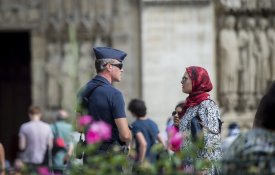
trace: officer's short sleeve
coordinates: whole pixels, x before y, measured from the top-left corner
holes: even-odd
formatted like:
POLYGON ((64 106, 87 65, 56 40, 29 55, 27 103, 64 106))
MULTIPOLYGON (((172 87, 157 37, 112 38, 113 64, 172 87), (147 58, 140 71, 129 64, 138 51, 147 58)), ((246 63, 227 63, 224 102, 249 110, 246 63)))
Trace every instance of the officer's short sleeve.
POLYGON ((125 109, 125 103, 122 95, 121 92, 117 91, 119 92, 114 93, 112 96, 112 112, 114 119, 121 118, 126 118, 125 109))

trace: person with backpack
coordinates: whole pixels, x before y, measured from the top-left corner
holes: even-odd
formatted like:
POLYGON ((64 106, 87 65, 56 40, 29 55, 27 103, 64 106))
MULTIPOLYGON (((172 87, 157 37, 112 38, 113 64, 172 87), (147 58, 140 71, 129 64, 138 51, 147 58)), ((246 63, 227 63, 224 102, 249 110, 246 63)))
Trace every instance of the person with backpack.
POLYGON ((112 135, 110 139, 102 142, 97 151, 98 154, 105 154, 111 151, 115 145, 123 147, 130 147, 130 143, 132 138, 125 112, 125 104, 123 96, 121 92, 112 85, 115 82, 121 81, 121 76, 123 72, 123 61, 127 54, 125 52, 109 47, 94 47, 93 50, 96 58, 95 62, 95 66, 97 73, 97 75, 89 81, 80 90, 77 95, 77 106, 76 108, 77 118, 79 118, 83 115, 87 114, 92 117, 94 121, 102 121, 108 124, 112 127, 112 135))
POLYGON ((55 122, 51 124, 51 128, 54 136, 52 152, 52 164, 54 173, 63 174, 65 173, 67 167, 71 157, 73 153, 73 146, 72 137, 73 129, 71 124, 65 121, 67 120, 69 116, 66 110, 59 110, 55 122))

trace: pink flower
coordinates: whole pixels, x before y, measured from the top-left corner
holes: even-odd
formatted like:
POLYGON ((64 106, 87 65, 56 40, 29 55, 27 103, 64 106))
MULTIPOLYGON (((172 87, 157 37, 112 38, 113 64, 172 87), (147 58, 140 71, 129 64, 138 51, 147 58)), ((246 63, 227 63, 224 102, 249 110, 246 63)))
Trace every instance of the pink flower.
POLYGON ((107 140, 111 138, 112 130, 111 131, 111 126, 108 124, 102 121, 98 121, 100 122, 95 122, 94 125, 97 125, 100 129, 101 138, 104 140, 107 140))
POLYGON ((180 146, 182 145, 183 141, 184 138, 182 133, 180 132, 178 132, 174 134, 169 141, 170 147, 171 150, 175 152, 176 152, 180 150, 180 146))
POLYGON ((50 173, 47 167, 45 166, 39 166, 37 169, 38 174, 41 175, 50 175, 50 173))
POLYGON ((101 141, 110 139, 112 134, 111 127, 110 125, 102 121, 99 121, 92 123, 89 129, 88 130, 86 137, 88 143, 91 144, 97 143, 101 141))
POLYGON ((172 126, 168 128, 167 127, 167 131, 170 137, 171 136, 172 136, 179 132, 179 128, 173 125, 174 126, 172 126))
POLYGON ((39 166, 37 169, 38 174, 41 175, 63 175, 59 173, 51 173, 48 168, 49 167, 43 166, 39 166))
POLYGON ((93 144, 97 143, 101 141, 100 134, 93 131, 88 130, 87 134, 86 135, 86 139, 88 144, 93 144))
POLYGON ((92 119, 92 117, 88 115, 83 115, 85 116, 81 116, 81 117, 78 121, 79 125, 82 126, 86 126, 91 123, 92 119))

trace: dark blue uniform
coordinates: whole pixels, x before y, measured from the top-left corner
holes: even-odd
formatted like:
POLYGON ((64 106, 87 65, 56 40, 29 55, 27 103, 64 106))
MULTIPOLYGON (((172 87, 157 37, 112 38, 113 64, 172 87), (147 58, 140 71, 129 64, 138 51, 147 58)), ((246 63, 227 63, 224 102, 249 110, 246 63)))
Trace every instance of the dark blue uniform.
MULTIPOLYGON (((89 97, 88 106, 88 114, 92 116, 94 120, 101 120, 111 125, 112 127, 112 137, 110 141, 109 142, 119 141, 119 132, 114 120, 120 118, 126 118, 125 109, 125 105, 123 97, 121 92, 112 86, 104 77, 97 75, 92 79, 92 80, 87 83, 83 90, 79 92, 78 96, 79 100, 88 95, 89 93, 94 87, 98 86, 98 87, 94 89, 94 90, 89 97)), ((83 111, 76 111, 81 113, 83 111)))

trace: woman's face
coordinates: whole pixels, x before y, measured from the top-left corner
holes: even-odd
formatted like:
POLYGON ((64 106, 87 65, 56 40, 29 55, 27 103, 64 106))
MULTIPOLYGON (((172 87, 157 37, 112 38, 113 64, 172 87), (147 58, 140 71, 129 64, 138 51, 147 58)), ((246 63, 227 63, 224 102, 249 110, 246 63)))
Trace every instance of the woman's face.
POLYGON ((182 83, 182 92, 189 94, 192 92, 192 82, 187 72, 185 72, 183 77, 182 78, 181 85, 182 83))

